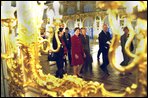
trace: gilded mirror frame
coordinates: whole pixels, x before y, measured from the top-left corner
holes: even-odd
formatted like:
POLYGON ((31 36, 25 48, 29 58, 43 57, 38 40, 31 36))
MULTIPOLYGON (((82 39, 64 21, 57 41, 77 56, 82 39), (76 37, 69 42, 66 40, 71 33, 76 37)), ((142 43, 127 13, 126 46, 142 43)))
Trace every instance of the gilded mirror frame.
MULTIPOLYGON (((129 51, 129 46, 135 35, 133 29, 131 25, 131 21, 132 17, 128 16, 128 21, 127 25, 129 26, 131 33, 125 47, 127 53, 133 60, 128 66, 124 67, 115 64, 115 51, 119 44, 120 34, 117 33, 120 29, 117 28, 119 25, 115 17, 118 12, 117 9, 121 4, 125 5, 125 2, 120 2, 112 1, 106 4, 104 1, 98 3, 99 8, 107 7, 109 16, 109 22, 113 31, 113 37, 109 52, 109 57, 110 65, 114 68, 120 72, 127 72, 133 69, 133 68, 137 67, 139 72, 138 79, 138 83, 133 83, 130 87, 126 87, 124 91, 120 93, 114 93, 106 90, 103 83, 89 81, 89 82, 75 76, 70 75, 66 75, 61 79, 59 79, 54 76, 50 74, 47 75, 43 74, 40 63, 39 58, 40 55, 39 52, 43 42, 48 42, 48 48, 46 48, 56 52, 57 50, 52 49, 51 45, 51 40, 50 36, 47 40, 42 39, 39 35, 39 26, 35 26, 40 23, 40 20, 32 14, 32 11, 35 11, 36 7, 35 3, 32 3, 31 6, 23 4, 24 9, 18 9, 18 13, 23 11, 33 16, 28 16, 30 18, 25 19, 28 15, 23 14, 19 14, 22 18, 27 21, 18 21, 18 30, 19 34, 15 41, 11 39, 12 34, 11 32, 12 28, 11 24, 13 21, 13 19, 8 19, 9 23, 6 19, 1 19, 1 22, 8 24, 9 32, 5 33, 4 35, 6 52, 3 54, 1 54, 2 58, 6 60, 8 75, 10 76, 7 78, 9 86, 9 96, 29 96, 31 90, 39 94, 35 96, 41 96, 64 97, 75 97, 79 96, 82 97, 91 96, 110 97, 114 97, 133 96, 141 89, 139 96, 147 96, 147 90, 146 92, 147 84, 147 78, 146 80, 147 72, 147 27, 145 27, 147 20, 142 18, 138 17, 137 22, 137 32, 142 35, 142 40, 140 37, 136 53, 134 54, 129 51), (140 23, 142 23, 144 27, 139 26, 140 23), (101 3, 105 5, 103 7, 101 3), (140 46, 143 45, 143 47, 140 46)), ((59 26, 59 21, 57 18, 54 23, 56 30, 59 26)), ((148 5, 145 5, 145 2, 138 1, 141 6, 147 6, 143 9, 146 10, 148 5)), ((56 32, 56 39, 60 47, 60 43, 56 32)), ((51 27, 51 34, 53 31, 51 27)), ((43 50, 46 52, 48 50, 43 50)), ((18 7, 22 8, 21 6, 18 7)))

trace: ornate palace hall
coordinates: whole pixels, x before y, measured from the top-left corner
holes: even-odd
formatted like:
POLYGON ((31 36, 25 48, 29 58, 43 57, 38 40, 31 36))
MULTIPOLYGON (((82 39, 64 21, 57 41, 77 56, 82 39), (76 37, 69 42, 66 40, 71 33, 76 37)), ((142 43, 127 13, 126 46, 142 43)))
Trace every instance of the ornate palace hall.
POLYGON ((1 97, 147 97, 147 1, 1 1, 1 97))

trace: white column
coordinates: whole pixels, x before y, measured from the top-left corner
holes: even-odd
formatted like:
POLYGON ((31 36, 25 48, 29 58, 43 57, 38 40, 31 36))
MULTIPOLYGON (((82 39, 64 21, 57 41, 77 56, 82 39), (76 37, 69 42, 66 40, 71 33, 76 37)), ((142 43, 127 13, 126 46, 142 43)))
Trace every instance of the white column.
POLYGON ((59 1, 54 1, 53 4, 54 11, 55 15, 54 18, 60 18, 61 20, 62 17, 63 16, 59 14, 59 11, 60 5, 59 1))
POLYGON ((42 22, 43 24, 42 18, 43 20, 44 9, 47 9, 49 7, 44 5, 44 3, 47 1, 40 1, 39 0, 40 4, 38 7, 38 18, 39 20, 38 21, 40 25, 38 26, 41 27, 42 22))
MULTIPOLYGON (((14 11, 16 10, 15 7, 11 7, 11 1, 2 1, 3 5, 2 3, 1 10, 1 19, 7 19, 14 18, 14 11)), ((8 84, 6 79, 8 76, 7 69, 7 65, 5 60, 3 59, 2 58, 1 67, 1 72, 2 70, 1 77, 3 79, 1 79, 3 83, 2 86, 3 84, 3 88, 1 88, 5 90, 3 90, 4 92, 4 97, 9 97, 8 90, 8 84)), ((8 36, 9 30, 9 28, 4 26, 1 22, 1 54, 6 53, 6 36, 8 36)))
POLYGON ((97 25, 96 16, 94 19, 93 25, 94 35, 98 34, 97 33, 97 25))
MULTIPOLYGON (((3 80, 2 80, 3 82, 4 94, 5 92, 4 97, 9 97, 8 90, 8 86, 6 78, 8 77, 7 68, 6 61, 2 59, 1 66, 2 70, 1 68, 2 73, 1 76, 3 75, 3 80)), ((1 25, 1 53, 6 53, 5 44, 6 44, 5 39, 5 37, 7 33, 5 32, 9 32, 8 28, 4 27, 1 25)))
POLYGON ((124 27, 125 27, 127 23, 127 19, 125 17, 124 19, 124 27))
POLYGON ((61 4, 61 13, 62 15, 64 11, 63 4, 61 4))
POLYGON ((11 7, 11 1, 2 1, 3 5, 1 7, 1 19, 12 18, 14 18, 14 13, 16 9, 15 7, 11 7))
POLYGON ((80 1, 77 1, 77 9, 79 12, 80 8, 80 1))
POLYGON ((119 25, 120 25, 120 15, 118 14, 117 20, 119 25))
POLYGON ((38 14, 38 9, 39 9, 38 5, 36 1, 17 1, 17 8, 18 24, 19 28, 18 26, 18 32, 21 33, 25 33, 24 36, 29 39, 26 39, 29 41, 24 41, 28 44, 33 43, 31 42, 35 41, 36 37, 35 37, 39 32, 38 24, 39 26, 38 22, 39 24, 38 16, 39 12, 38 14), (26 29, 26 32, 22 32, 22 29, 26 29))
POLYGON ((82 27, 82 22, 80 17, 79 26, 81 29, 82 27))

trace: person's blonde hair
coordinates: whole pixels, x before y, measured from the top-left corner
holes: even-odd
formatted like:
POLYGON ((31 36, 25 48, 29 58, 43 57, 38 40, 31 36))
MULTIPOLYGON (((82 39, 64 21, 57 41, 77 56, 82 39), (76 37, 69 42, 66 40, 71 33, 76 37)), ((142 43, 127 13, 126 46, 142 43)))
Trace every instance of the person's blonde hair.
POLYGON ((80 28, 83 29, 87 29, 84 27, 80 28))
POLYGON ((108 28, 108 26, 105 22, 102 26, 102 27, 107 26, 108 28))

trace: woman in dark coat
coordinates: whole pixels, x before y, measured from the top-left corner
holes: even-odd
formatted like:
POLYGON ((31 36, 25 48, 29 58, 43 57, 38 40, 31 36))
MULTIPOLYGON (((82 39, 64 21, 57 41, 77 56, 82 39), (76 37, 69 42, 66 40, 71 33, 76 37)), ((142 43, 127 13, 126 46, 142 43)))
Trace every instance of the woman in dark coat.
POLYGON ((82 74, 84 70, 86 73, 89 69, 90 72, 92 72, 92 57, 90 53, 89 39, 89 37, 90 36, 86 35, 86 28, 81 28, 81 33, 83 33, 79 35, 81 35, 80 38, 81 39, 83 48, 86 55, 86 57, 82 68, 81 72, 82 74))
POLYGON ((80 75, 80 71, 84 62, 84 57, 86 57, 86 56, 83 49, 81 39, 79 38, 80 30, 79 28, 76 28, 74 29, 75 33, 72 37, 71 39, 71 43, 72 47, 71 46, 72 50, 71 49, 72 53, 72 63, 73 67, 74 75, 77 75, 79 77, 83 77, 80 75))
MULTIPOLYGON (((123 56, 123 61, 121 63, 122 67, 123 66, 129 65, 128 64, 130 60, 130 58, 125 51, 124 47, 125 49, 125 45, 127 41, 129 35, 129 31, 128 27, 124 27, 123 32, 124 30, 124 34, 122 35, 120 41, 121 39, 121 44, 123 56)), ((130 49, 130 51, 133 51, 134 48, 133 43, 134 42, 131 42, 130 49)))

